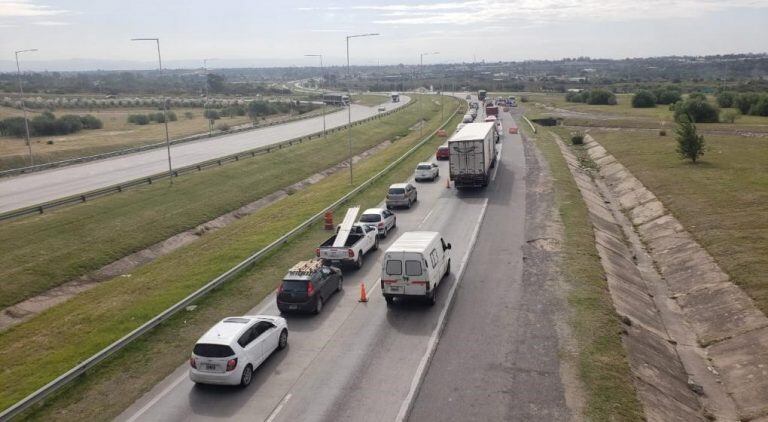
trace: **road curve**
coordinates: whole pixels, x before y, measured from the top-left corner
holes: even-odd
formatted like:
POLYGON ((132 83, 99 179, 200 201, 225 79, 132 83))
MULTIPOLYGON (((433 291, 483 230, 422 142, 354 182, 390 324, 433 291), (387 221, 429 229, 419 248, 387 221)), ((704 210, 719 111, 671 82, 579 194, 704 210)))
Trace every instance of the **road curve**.
MULTIPOLYGON (((166 149, 160 148, 147 151, 8 178, 0 179, 0 212, 6 212, 85 192, 166 171, 168 166, 166 149)), ((272 144, 322 131, 323 118, 320 116, 240 133, 174 145, 171 148, 173 167, 181 167, 255 148, 272 144)), ((329 129, 342 126, 347 123, 348 115, 346 109, 326 115, 326 127, 329 129)), ((352 121, 360 120, 378 114, 377 107, 352 105, 352 121)), ((409 97, 402 96, 399 103, 386 102, 382 105, 388 110, 400 107, 410 101, 409 97)))

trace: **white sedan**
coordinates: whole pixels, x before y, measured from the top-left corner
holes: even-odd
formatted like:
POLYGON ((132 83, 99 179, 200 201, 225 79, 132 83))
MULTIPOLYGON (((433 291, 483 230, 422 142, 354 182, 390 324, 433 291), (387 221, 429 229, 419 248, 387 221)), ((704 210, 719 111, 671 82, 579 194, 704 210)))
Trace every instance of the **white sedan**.
POLYGON ((202 336, 195 345, 190 360, 189 376, 194 383, 248 386, 252 381, 254 370, 275 351, 287 347, 288 331, 286 320, 278 316, 257 315, 253 316, 230 317, 223 319, 202 336))
POLYGON ((390 230, 396 227, 396 215, 387 209, 379 208, 372 208, 364 211, 357 223, 377 229, 378 233, 382 238, 386 237, 390 230))
POLYGON ((426 162, 422 162, 417 165, 415 172, 415 180, 418 181, 428 179, 434 181, 439 175, 439 166, 435 163, 426 162))

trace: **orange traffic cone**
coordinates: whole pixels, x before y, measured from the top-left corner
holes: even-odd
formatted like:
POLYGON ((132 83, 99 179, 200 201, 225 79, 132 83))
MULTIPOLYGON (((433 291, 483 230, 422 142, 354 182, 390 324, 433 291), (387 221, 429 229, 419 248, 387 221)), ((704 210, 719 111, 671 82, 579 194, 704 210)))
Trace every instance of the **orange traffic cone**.
POLYGON ((368 301, 364 283, 362 281, 360 284, 360 297, 359 302, 366 302, 368 301))

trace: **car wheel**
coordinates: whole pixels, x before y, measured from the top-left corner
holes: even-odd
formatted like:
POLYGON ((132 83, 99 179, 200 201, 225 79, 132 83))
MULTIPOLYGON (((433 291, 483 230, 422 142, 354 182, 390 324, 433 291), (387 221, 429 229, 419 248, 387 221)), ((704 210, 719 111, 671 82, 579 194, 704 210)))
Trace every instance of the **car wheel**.
POLYGON ((407 208, 410 209, 412 206, 412 201, 410 200, 409 199, 407 208))
POLYGON ((418 200, 418 196, 417 193, 414 197, 414 198, 413 202, 417 202, 418 200))
POLYGON ((374 245, 371 249, 375 251, 379 249, 379 242, 378 237, 377 235, 375 239, 374 245))
POLYGON ((396 217, 393 222, 392 228, 396 228, 397 224, 397 222, 396 217))
POLYGON ((355 263, 356 268, 358 269, 362 268, 363 264, 363 256, 362 251, 358 251, 358 257, 355 263))
POLYGON ((385 227, 381 237, 384 238, 386 238, 388 234, 388 229, 385 227))
POLYGON ((323 306, 323 300, 321 296, 318 296, 314 312, 315 314, 319 314, 322 310, 323 306))
POLYGON ((243 387, 247 387, 251 383, 253 376, 253 370, 252 365, 248 364, 243 371, 243 372, 241 376, 240 386, 243 387))
POLYGON ((384 297, 386 302, 388 306, 392 306, 394 303, 394 297, 390 295, 385 295, 384 297))
POLYGON ((428 304, 431 306, 435 305, 437 301, 437 292, 436 287, 432 289, 431 294, 430 294, 427 296, 428 304))
POLYGON ((288 341, 288 331, 284 328, 281 333, 280 333, 278 345, 277 349, 280 350, 284 349, 287 345, 288 341))
POLYGON ((343 277, 339 277, 339 279, 337 287, 337 292, 341 291, 343 288, 343 277))

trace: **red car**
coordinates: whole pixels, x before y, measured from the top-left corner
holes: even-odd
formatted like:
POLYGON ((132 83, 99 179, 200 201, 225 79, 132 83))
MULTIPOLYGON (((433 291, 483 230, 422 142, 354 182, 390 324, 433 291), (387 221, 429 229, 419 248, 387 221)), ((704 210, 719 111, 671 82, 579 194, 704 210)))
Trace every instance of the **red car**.
POLYGON ((450 156, 450 150, 448 146, 444 145, 439 147, 438 148, 435 156, 437 160, 448 160, 450 156))

